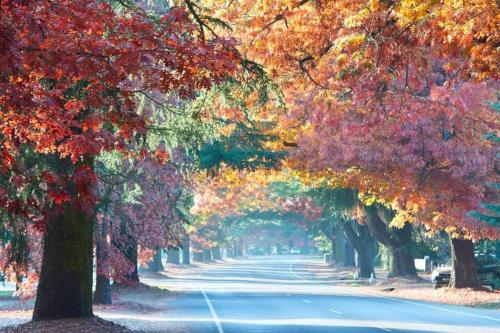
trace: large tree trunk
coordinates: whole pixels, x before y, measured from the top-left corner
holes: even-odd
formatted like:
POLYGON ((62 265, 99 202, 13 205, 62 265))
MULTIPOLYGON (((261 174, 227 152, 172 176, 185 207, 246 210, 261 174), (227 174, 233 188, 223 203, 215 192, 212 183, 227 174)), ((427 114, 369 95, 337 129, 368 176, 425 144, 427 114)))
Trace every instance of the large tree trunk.
POLYGON ((353 246, 348 242, 345 242, 345 253, 344 266, 347 267, 351 267, 355 266, 355 255, 353 246))
POLYGON ((203 256, 204 262, 209 263, 209 262, 213 262, 212 252, 211 249, 204 249, 203 252, 203 256))
POLYGON ((110 280, 109 253, 109 246, 107 242, 108 231, 106 218, 104 218, 101 225, 100 234, 97 234, 96 241, 96 286, 93 299, 93 304, 112 304, 110 280))
POLYGON ((167 262, 172 264, 179 265, 180 265, 180 252, 178 248, 169 248, 167 252, 167 262))
POLYGON ((330 238, 331 248, 331 256, 330 263, 337 263, 337 259, 336 257, 337 253, 336 248, 337 239, 336 241, 335 237, 331 237, 333 238, 330 238))
POLYGON ((125 237, 125 241, 119 241, 115 242, 115 246, 119 249, 128 260, 131 264, 133 268, 131 272, 124 277, 123 281, 115 282, 117 285, 124 284, 139 284, 138 261, 138 256, 137 252, 138 250, 138 246, 137 242, 133 236, 128 231, 125 224, 123 224, 121 229, 122 237, 125 237))
POLYGON ((220 260, 222 259, 222 255, 220 246, 217 246, 212 249, 213 259, 216 260, 220 260))
POLYGON ((412 249, 411 250, 412 240, 411 235, 412 227, 410 223, 406 223, 403 228, 388 227, 395 213, 382 206, 376 205, 371 206, 364 206, 366 217, 366 223, 371 233, 376 240, 388 248, 391 257, 389 271, 389 277, 410 276, 417 276, 412 249))
POLYGON ((135 239, 134 239, 132 235, 129 239, 130 240, 127 247, 126 246, 125 253, 126 257, 131 263, 133 267, 133 270, 126 276, 126 280, 130 283, 134 284, 138 284, 139 282, 138 263, 138 245, 135 239))
POLYGON ((96 277, 96 288, 94 293, 93 302, 95 304, 103 304, 107 305, 112 304, 111 284, 110 279, 109 277, 103 275, 99 275, 97 276, 96 277))
POLYGON ((369 278, 374 272, 374 248, 373 239, 370 234, 369 231, 365 225, 360 225, 354 221, 341 221, 341 226, 347 238, 356 251, 356 267, 361 278, 369 278))
POLYGON ((191 264, 190 251, 190 242, 189 235, 186 235, 183 240, 182 247, 182 263, 186 265, 190 265, 191 264))
POLYGON ((390 268, 389 267, 391 277, 398 276, 415 276, 417 275, 415 266, 415 262, 411 247, 411 225, 408 222, 402 230, 408 230, 408 241, 410 245, 406 245, 399 247, 389 247, 389 252, 391 257, 390 268))
POLYGON ((44 248, 41 273, 33 316, 33 321, 77 317, 92 317, 92 282, 93 216, 87 215, 71 204, 65 204, 60 213, 50 212, 48 219, 48 229, 44 241, 44 248))
POLYGON ((227 257, 232 258, 236 257, 235 256, 235 253, 234 246, 230 246, 226 248, 227 257))
POLYGON ((474 254, 474 243, 470 240, 459 238, 451 238, 452 271, 450 282, 450 287, 457 288, 477 288, 480 286, 477 272, 476 262, 474 254))
POLYGON ((204 261, 204 255, 203 251, 199 251, 201 252, 193 252, 193 261, 202 262, 204 261))
POLYGON ((152 259, 147 265, 149 270, 153 272, 161 272, 165 269, 164 268, 162 261, 162 250, 159 246, 155 248, 152 259))
POLYGON ((333 234, 329 233, 332 237, 332 254, 333 254, 332 258, 335 262, 337 265, 344 264, 346 256, 345 249, 346 237, 340 228, 335 228, 335 230, 333 234))
POLYGON ((235 257, 240 257, 244 255, 243 250, 243 241, 242 239, 238 239, 235 243, 234 251, 235 257))

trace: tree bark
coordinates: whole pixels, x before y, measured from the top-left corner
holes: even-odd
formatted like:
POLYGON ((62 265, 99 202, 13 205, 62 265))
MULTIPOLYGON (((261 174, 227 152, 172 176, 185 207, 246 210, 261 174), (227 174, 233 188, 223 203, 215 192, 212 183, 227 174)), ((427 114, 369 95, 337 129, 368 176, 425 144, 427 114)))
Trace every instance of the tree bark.
POLYGON ((186 235, 183 240, 182 247, 182 260, 183 264, 188 265, 192 264, 191 263, 190 252, 190 242, 189 235, 186 235))
POLYGON ((78 317, 93 317, 92 306, 93 226, 93 217, 86 214, 69 202, 62 206, 62 212, 50 212, 48 219, 48 229, 44 239, 44 248, 41 273, 33 316, 33 321, 78 317))
POLYGON ((333 238, 330 238, 331 248, 331 258, 330 263, 334 263, 333 262, 337 263, 337 259, 336 257, 337 253, 336 248, 336 244, 337 242, 335 237, 331 237, 333 238))
POLYGON ((345 261, 346 257, 346 252, 345 254, 346 249, 345 245, 346 241, 346 237, 340 228, 335 228, 334 232, 329 232, 329 233, 332 237, 332 244, 333 250, 332 248, 333 254, 332 259, 334 259, 335 263, 339 265, 341 264, 343 265, 345 261))
POLYGON ((244 255, 243 250, 243 240, 239 239, 235 242, 234 252, 235 256, 236 257, 240 257, 244 255))
POLYGON ((179 265, 180 265, 180 252, 178 248, 169 248, 167 252, 167 262, 172 264, 179 265))
POLYGON ((230 246, 226 248, 227 257, 232 258, 236 257, 235 256, 235 253, 234 246, 230 246))
POLYGON ((162 250, 159 246, 155 248, 152 259, 147 265, 149 270, 153 272, 160 272, 164 271, 164 267, 162 261, 162 250))
POLYGON ((412 249, 411 250, 412 240, 411 235, 412 227, 410 223, 406 223, 403 228, 397 228, 388 226, 395 214, 391 211, 383 206, 373 205, 371 206, 364 206, 366 217, 366 223, 371 233, 376 240, 388 248, 391 257, 389 271, 389 277, 410 276, 417 276, 412 249))
POLYGON ((203 252, 203 261, 207 263, 213 262, 212 253, 211 249, 204 249, 203 252))
POLYGON ((122 236, 126 236, 126 242, 117 242, 115 243, 117 247, 129 261, 134 269, 130 273, 125 276, 123 282, 114 283, 118 285, 123 284, 139 284, 138 261, 138 257, 137 253, 138 249, 138 244, 134 237, 126 230, 126 226, 122 224, 122 236))
POLYGON ((204 261, 204 255, 203 251, 199 252, 193 252, 193 261, 202 262, 204 261))
POLYGON ((109 277, 102 275, 97 275, 96 278, 96 288, 94 294, 93 300, 93 304, 102 304, 107 305, 112 304, 111 283, 109 277))
POLYGON ((368 228, 364 225, 360 225, 355 221, 341 221, 341 226, 347 238, 356 251, 356 267, 361 278, 369 278, 374 271, 374 248, 373 239, 370 234, 368 228))
POLYGON ((477 271, 477 267, 474 252, 474 243, 470 240, 459 238, 451 238, 452 271, 450 282, 450 287, 455 288, 476 288, 480 287, 477 271))
POLYGON ((345 242, 345 253, 344 266, 347 267, 351 267, 355 266, 355 255, 353 246, 348 242, 345 242))
POLYGON ((216 260, 222 260, 222 257, 221 250, 220 246, 217 246, 212 249, 213 259, 216 260))
POLYGON ((100 235, 96 235, 96 273, 96 288, 94 293, 93 302, 95 304, 112 304, 110 280, 109 253, 109 245, 107 244, 108 228, 106 219, 103 219, 101 226, 101 230, 100 235))

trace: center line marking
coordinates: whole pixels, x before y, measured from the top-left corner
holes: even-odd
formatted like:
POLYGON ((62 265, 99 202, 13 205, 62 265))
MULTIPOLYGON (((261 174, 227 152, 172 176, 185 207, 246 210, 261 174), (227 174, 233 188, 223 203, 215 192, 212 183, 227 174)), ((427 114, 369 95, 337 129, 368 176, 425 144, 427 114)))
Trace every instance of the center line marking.
POLYGON ((303 302, 306 303, 311 303, 311 301, 304 299, 303 298, 303 302))
POLYGON ((216 325, 218 332, 219 333, 224 333, 221 323, 210 300, 205 292, 201 286, 199 286, 199 288, 201 291, 208 306, 210 311, 215 325, 216 325))
POLYGON ((342 312, 332 309, 329 309, 329 311, 337 314, 342 314, 342 312))

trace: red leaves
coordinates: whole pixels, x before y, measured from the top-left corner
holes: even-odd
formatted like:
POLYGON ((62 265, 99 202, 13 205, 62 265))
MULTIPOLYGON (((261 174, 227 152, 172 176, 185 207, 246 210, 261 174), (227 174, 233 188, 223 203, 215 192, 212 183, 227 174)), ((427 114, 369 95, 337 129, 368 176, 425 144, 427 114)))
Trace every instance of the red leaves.
MULTIPOLYGON (((183 8, 173 8, 157 22, 140 9, 127 11, 126 15, 119 15, 107 4, 90 0, 69 0, 55 1, 36 0, 27 2, 2 0, 0 22, 0 135, 3 141, 0 151, 0 173, 14 171, 17 154, 24 145, 41 154, 55 154, 63 158, 69 157, 74 164, 105 151, 118 149, 127 151, 138 134, 146 134, 149 118, 138 111, 136 93, 141 89, 156 94, 175 94, 184 98, 193 97, 199 89, 208 89, 214 84, 221 82, 234 68, 238 59, 230 41, 215 38, 208 43, 198 38, 193 22, 183 8)), ((87 206, 95 202, 91 188, 96 179, 91 170, 77 168, 73 174, 69 171, 58 175, 45 172, 39 179, 47 185, 49 201, 59 205, 77 197, 87 206), (75 193, 68 189, 72 184, 78 189, 75 193)), ((156 160, 163 162, 169 157, 164 151, 154 153, 156 160)))
POLYGON ((49 200, 51 200, 56 203, 54 204, 60 205, 71 200, 71 198, 69 194, 63 190, 49 189, 47 193, 49 200))
POLYGON ((64 108, 69 111, 73 111, 76 114, 86 108, 86 105, 84 101, 80 100, 70 100, 64 104, 64 108))

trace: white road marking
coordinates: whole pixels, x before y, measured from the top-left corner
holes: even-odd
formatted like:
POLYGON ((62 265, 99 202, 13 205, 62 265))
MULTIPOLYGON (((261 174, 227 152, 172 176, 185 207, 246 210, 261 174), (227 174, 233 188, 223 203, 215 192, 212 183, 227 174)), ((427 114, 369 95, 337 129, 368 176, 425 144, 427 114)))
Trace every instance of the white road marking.
POLYGON ((310 303, 312 302, 306 299, 301 300, 305 303, 310 303))
MULTIPOLYGON (((445 308, 436 306, 409 301, 387 297, 369 293, 356 290, 349 290, 350 293, 356 293, 367 296, 375 297, 377 298, 390 300, 396 302, 404 303, 422 307, 424 307, 451 313, 458 314, 470 317, 492 320, 493 321, 500 322, 500 319, 494 318, 489 316, 477 315, 469 313, 445 308)), ((309 280, 303 278, 293 271, 293 263, 291 263, 289 267, 289 271, 298 278, 302 280, 307 283, 313 284, 317 284, 317 282, 309 280)), ((337 285, 337 288, 346 290, 347 289, 337 285)))
POLYGON ((337 314, 341 314, 343 313, 334 309, 329 309, 329 311, 337 314))
POLYGON ((221 323, 210 300, 204 290, 200 285, 199 288, 201 291, 208 306, 210 311, 215 325, 216 325, 218 332, 219 333, 224 333, 221 323))

